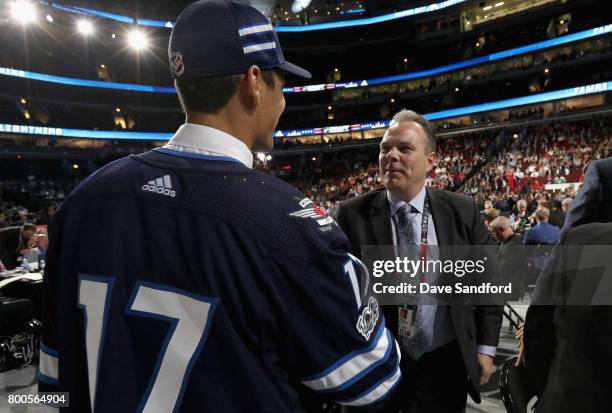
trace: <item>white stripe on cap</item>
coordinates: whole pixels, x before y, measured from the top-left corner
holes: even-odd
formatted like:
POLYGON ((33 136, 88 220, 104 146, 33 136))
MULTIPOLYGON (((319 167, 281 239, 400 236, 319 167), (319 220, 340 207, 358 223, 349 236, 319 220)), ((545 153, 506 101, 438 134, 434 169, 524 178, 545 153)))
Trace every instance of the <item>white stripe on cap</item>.
POLYGON ((258 25, 242 28, 239 31, 239 36, 246 36, 252 34, 270 31, 273 31, 273 28, 271 24, 260 24, 262 25, 258 25))
POLYGON ((276 42, 267 42, 265 43, 255 44, 244 47, 243 46, 243 50, 244 54, 247 54, 276 48, 276 42))

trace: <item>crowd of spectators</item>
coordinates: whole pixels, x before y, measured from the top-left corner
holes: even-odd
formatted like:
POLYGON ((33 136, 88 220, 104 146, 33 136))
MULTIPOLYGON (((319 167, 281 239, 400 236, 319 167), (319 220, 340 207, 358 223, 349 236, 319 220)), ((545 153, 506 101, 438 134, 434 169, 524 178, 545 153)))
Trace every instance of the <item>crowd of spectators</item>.
MULTIPOLYGON (((483 218, 489 224, 501 215, 507 217, 515 233, 523 234, 538 223, 534 214, 540 206, 550 212, 549 222, 553 225, 562 226, 562 217, 583 178, 583 173, 589 161, 612 156, 612 118, 601 117, 578 121, 560 121, 534 124, 520 131, 499 128, 486 131, 451 135, 439 139, 436 164, 427 179, 427 186, 456 191, 473 196, 482 212, 483 218), (554 186, 545 188, 548 184, 575 184, 554 186)), ((378 169, 378 144, 356 146, 339 140, 328 152, 323 148, 314 152, 293 155, 256 158, 255 167, 293 183, 308 196, 332 214, 341 201, 381 187, 383 182, 378 169), (341 143, 348 144, 345 148, 337 148, 341 143)), ((65 198, 83 176, 55 179, 48 177, 41 179, 31 174, 25 179, 0 181, 0 228, 31 224, 45 225, 53 214, 57 205, 65 198)))
POLYGON ((587 164, 590 160, 605 158, 612 155, 612 123, 609 118, 596 118, 585 121, 575 122, 561 122, 544 123, 527 128, 520 134, 515 134, 516 138, 503 150, 495 156, 466 182, 462 192, 473 194, 502 193, 500 194, 514 193, 522 195, 543 189, 546 184, 561 184, 581 181, 587 164))

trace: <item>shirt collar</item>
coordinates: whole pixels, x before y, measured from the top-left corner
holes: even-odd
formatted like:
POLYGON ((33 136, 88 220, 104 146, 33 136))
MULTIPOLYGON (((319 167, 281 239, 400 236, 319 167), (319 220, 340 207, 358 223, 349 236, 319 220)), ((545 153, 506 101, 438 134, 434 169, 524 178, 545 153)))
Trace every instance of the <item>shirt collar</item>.
POLYGON ((426 189, 424 185, 417 195, 411 200, 407 202, 400 199, 394 196, 390 191, 386 191, 387 197, 389 203, 391 216, 395 215, 398 209, 402 207, 404 204, 408 203, 420 213, 422 214, 424 207, 425 198, 426 194, 426 189))
POLYGON ((253 168, 253 154, 244 143, 230 134, 214 128, 202 125, 189 123, 185 123, 179 128, 171 139, 164 147, 170 149, 185 152, 200 154, 230 157, 236 159, 249 168, 253 168))

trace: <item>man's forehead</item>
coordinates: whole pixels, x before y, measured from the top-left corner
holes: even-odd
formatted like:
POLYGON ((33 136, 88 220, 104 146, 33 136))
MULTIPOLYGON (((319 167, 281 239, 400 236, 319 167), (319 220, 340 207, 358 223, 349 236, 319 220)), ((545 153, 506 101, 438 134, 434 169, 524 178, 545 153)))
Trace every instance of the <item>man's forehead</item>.
POLYGON ((417 123, 412 121, 405 121, 393 125, 388 128, 383 138, 383 142, 391 141, 404 142, 408 142, 422 140, 426 138, 425 132, 421 126, 417 123))

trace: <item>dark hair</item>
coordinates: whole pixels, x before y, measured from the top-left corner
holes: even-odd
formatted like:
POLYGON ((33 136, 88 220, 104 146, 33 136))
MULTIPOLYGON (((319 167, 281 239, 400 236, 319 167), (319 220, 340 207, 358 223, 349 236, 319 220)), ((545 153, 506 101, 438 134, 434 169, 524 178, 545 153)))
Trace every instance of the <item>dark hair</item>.
MULTIPOLYGON (((181 79, 177 79, 175 84, 181 105, 185 112, 191 111, 212 114, 219 112, 228 102, 235 93, 242 78, 243 74, 227 75, 212 77, 207 77, 191 80, 181 79)), ((273 73, 275 72, 282 77, 281 72, 277 69, 262 70, 262 78, 266 84, 271 87, 275 87, 275 82, 273 73)))
POLYGON ((24 231, 28 230, 37 232, 37 227, 34 225, 30 223, 27 223, 23 225, 22 228, 24 231))
POLYGON ((552 210, 552 206, 553 206, 551 202, 547 200, 544 200, 539 202, 539 206, 545 207, 546 208, 550 211, 552 210))
POLYGON ((393 123, 410 122, 414 122, 420 125, 423 129, 426 135, 427 140, 426 145, 429 152, 435 152, 436 148, 436 141, 435 132, 430 122, 421 115, 411 110, 403 109, 397 113, 393 117, 393 123))

